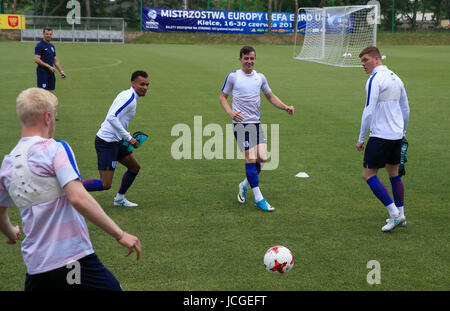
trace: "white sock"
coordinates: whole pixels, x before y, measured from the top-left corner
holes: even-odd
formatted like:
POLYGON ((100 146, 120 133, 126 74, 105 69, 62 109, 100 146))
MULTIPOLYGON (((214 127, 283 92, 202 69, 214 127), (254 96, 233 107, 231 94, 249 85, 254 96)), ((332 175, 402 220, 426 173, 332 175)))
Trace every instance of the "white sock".
POLYGON ((118 201, 120 201, 124 199, 124 194, 121 194, 117 193, 115 199, 113 200, 118 201))
POLYGON ((386 206, 387 209, 389 213, 391 218, 399 216, 399 211, 395 204, 393 203, 389 204, 391 205, 386 206))
POLYGON ((397 207, 399 211, 400 215, 404 216, 404 206, 399 206, 401 207, 397 207))
POLYGON ((257 187, 252 188, 254 195, 256 203, 257 202, 261 201, 263 198, 263 196, 260 190, 259 186, 257 187))
POLYGON ((249 185, 249 183, 246 177, 242 182, 243 183, 241 183, 243 187, 248 187, 249 185))

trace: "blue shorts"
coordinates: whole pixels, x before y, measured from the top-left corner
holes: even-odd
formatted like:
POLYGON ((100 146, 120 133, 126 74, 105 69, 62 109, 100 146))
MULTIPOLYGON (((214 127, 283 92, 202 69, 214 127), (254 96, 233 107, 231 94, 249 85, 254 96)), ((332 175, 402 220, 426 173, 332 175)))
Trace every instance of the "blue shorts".
POLYGON ((65 266, 46 272, 32 275, 26 274, 25 287, 25 291, 37 291, 41 290, 48 291, 121 291, 123 290, 119 282, 115 277, 101 262, 95 253, 94 253, 78 260, 80 269, 79 276, 79 284, 74 276, 76 273, 74 272, 75 266, 68 265, 69 267, 65 266))
POLYGON ((45 68, 43 68, 39 66, 36 70, 37 76, 37 87, 49 90, 54 90, 55 88, 56 81, 55 74, 49 70, 45 68))
POLYGON ((400 163, 401 148, 401 144, 402 140, 390 140, 374 137, 370 137, 367 143, 365 150, 363 164, 364 168, 383 168, 386 164, 395 165, 400 163))
POLYGON ((259 123, 250 123, 244 124, 236 123, 233 124, 234 130, 234 135, 238 146, 241 152, 244 152, 244 150, 248 150, 259 144, 268 144, 263 130, 259 123))
POLYGON ((115 170, 117 161, 125 156, 129 155, 133 152, 128 151, 126 146, 122 145, 122 141, 118 142, 107 142, 96 136, 95 141, 95 147, 97 154, 98 166, 98 170, 115 170))

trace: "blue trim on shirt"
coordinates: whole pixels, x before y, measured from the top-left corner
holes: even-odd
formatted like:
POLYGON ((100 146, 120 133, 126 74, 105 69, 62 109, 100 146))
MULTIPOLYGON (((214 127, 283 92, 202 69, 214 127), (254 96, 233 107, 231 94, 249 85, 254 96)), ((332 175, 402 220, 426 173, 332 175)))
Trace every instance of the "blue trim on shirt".
POLYGON ((134 91, 130 99, 122 106, 116 111, 115 116, 117 117, 120 112, 134 100, 135 96, 134 91))
POLYGON ((235 72, 237 71, 232 71, 234 72, 230 72, 227 76, 224 83, 222 88, 221 91, 223 92, 224 89, 227 82, 228 78, 230 74, 235 72))
POLYGON ((74 157, 69 146, 68 145, 65 141, 53 138, 56 141, 62 144, 66 152, 70 162, 74 170, 80 179, 82 179, 82 177, 78 170, 76 166, 74 157))
POLYGON ((374 73, 371 77, 369 81, 368 92, 367 100, 366 104, 366 108, 369 104, 371 91, 372 82, 374 78, 377 73, 378 72, 374 73))

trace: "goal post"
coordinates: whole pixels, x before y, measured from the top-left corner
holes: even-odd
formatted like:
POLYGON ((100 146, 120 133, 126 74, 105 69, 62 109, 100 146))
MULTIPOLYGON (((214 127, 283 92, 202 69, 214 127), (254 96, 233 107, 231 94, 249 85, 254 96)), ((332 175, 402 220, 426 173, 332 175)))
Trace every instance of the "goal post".
POLYGON ((363 5, 361 6, 344 6, 317 8, 299 8, 298 15, 299 24, 305 24, 305 27, 295 31, 294 48, 294 58, 300 60, 316 62, 324 64, 345 67, 360 67, 360 61, 358 56, 361 50, 368 46, 376 46, 377 26, 377 22, 378 10, 376 5, 363 5))

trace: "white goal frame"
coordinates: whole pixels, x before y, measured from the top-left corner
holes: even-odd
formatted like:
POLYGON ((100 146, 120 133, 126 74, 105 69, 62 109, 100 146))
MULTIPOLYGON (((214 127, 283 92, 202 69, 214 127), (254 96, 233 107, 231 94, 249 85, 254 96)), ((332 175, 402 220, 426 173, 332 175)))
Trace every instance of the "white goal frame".
POLYGON ((359 53, 367 46, 376 46, 378 6, 374 5, 362 5, 358 6, 340 6, 319 8, 303 7, 298 10, 298 17, 299 21, 306 20, 306 28, 300 32, 297 27, 295 28, 294 49, 294 59, 313 62, 342 67, 360 67, 359 53))

